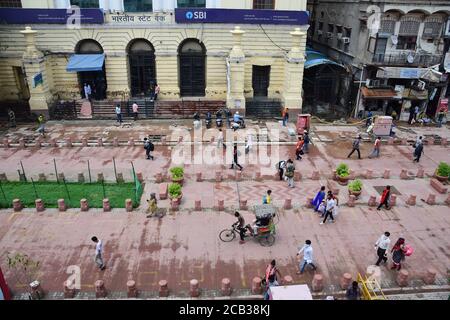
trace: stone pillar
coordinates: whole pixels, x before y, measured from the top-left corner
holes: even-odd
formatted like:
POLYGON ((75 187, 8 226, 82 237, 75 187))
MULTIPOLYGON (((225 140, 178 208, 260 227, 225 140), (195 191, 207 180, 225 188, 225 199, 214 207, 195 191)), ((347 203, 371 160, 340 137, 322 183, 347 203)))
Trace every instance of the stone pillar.
POLYGON ((119 146, 119 142, 118 137, 114 137, 113 140, 113 147, 118 147, 119 146))
POLYGON ((376 197, 374 196, 370 196, 368 203, 369 206, 372 207, 373 207, 377 206, 376 199, 376 197))
POLYGON ((125 202, 126 212, 132 212, 133 210, 133 204, 131 199, 126 199, 125 202))
POLYGON ((80 208, 82 212, 88 211, 89 209, 89 205, 87 199, 81 199, 80 202, 80 208))
POLYGON ((435 205, 436 201, 436 198, 434 194, 429 194, 428 199, 427 197, 426 203, 429 205, 435 205))
POLYGON ((313 199, 312 197, 307 197, 306 200, 306 206, 307 208, 311 208, 313 207, 312 203, 313 199))
POLYGON ((365 176, 366 179, 372 179, 373 177, 373 170, 369 169, 367 169, 365 176))
POLYGON ((340 286, 342 290, 347 290, 350 285, 352 281, 352 277, 350 273, 344 273, 341 278, 340 281, 340 286))
POLYGON ((285 199, 283 207, 285 210, 289 210, 292 209, 292 199, 288 198, 289 199, 285 199))
POLYGON ((390 170, 388 169, 386 169, 383 174, 383 178, 385 179, 389 179, 390 177, 390 170))
POLYGON ((107 294, 104 284, 105 283, 101 280, 97 280, 94 285, 95 288, 96 298, 105 298, 107 294))
POLYGON ((222 176, 221 172, 216 172, 215 174, 215 178, 216 182, 221 182, 222 180, 222 176))
POLYGON ((261 281, 262 281, 260 277, 254 277, 252 281, 252 293, 255 294, 262 294, 263 290, 262 286, 261 285, 261 281))
POLYGON ((190 282, 190 296, 193 297, 198 297, 200 295, 199 284, 198 280, 194 279, 193 278, 190 282))
POLYGON ((419 168, 416 176, 418 178, 424 178, 424 170, 423 168, 419 168))
POLYGON ((135 142, 133 138, 130 138, 128 141, 128 146, 133 147, 135 144, 135 142))
POLYGON ((319 180, 320 178, 320 176, 319 171, 313 171, 311 178, 313 180, 319 180))
POLYGON ((201 200, 195 200, 195 211, 201 211, 202 209, 201 204, 201 200))
POLYGON ((137 172, 136 174, 137 180, 141 183, 144 181, 143 174, 142 172, 137 172))
POLYGON ((65 181, 65 177, 64 173, 58 173, 58 181, 63 182, 61 181, 65 181))
POLYGON ((45 210, 45 208, 44 203, 42 199, 36 199, 35 202, 36 211, 39 212, 41 212, 45 210))
POLYGON ((285 277, 284 275, 283 281, 283 285, 292 285, 293 283, 293 278, 291 276, 287 275, 285 277))
POLYGON ((239 206, 240 210, 248 210, 247 204, 247 200, 240 200, 239 202, 239 206))
POLYGON ((397 283, 400 287, 404 287, 408 285, 408 280, 409 274, 407 270, 402 269, 402 270, 399 271, 396 280, 397 283))
POLYGON ((136 284, 135 281, 131 280, 127 281, 127 297, 130 298, 136 298, 138 293, 136 288, 136 284))
POLYGON ((44 292, 41 287, 39 281, 34 281, 30 284, 31 294, 34 299, 41 300, 44 296, 44 292))
POLYGON ((65 202, 65 199, 58 199, 57 204, 58 202, 58 210, 61 212, 65 212, 67 210, 67 206, 65 202))
POLYGON ((3 141, 3 147, 5 148, 9 148, 9 142, 8 138, 4 138, 3 141))
POLYGON ((237 171, 236 174, 236 175, 235 177, 236 181, 241 181, 242 179, 242 173, 241 171, 237 171))
POLYGON ((255 174, 255 178, 253 178, 257 181, 261 181, 262 180, 261 173, 262 172, 256 172, 255 174))
POLYGON ((396 205, 396 201, 397 197, 395 194, 391 194, 389 201, 389 206, 392 207, 396 205))
POLYGON ((159 297, 168 297, 169 295, 168 282, 165 280, 160 280, 158 284, 159 284, 159 297))
POLYGON ((73 146, 71 138, 67 138, 66 141, 66 147, 71 148, 73 146))
POLYGON ((64 298, 66 299, 70 299, 74 298, 75 294, 75 291, 74 284, 73 280, 67 280, 63 282, 64 290, 64 298))
POLYGON ((232 291, 231 286, 231 282, 229 278, 223 278, 221 282, 221 294, 224 296, 230 296, 232 291))
POLYGON ((197 182, 201 182, 202 180, 202 174, 203 173, 200 172, 196 173, 196 180, 197 182))
POLYGON ((315 292, 319 292, 323 290, 323 276, 320 274, 315 274, 312 281, 312 290, 315 292))
POLYGON ((83 173, 78 173, 78 181, 79 183, 83 183, 85 182, 85 178, 83 173))
POLYGON ((432 268, 428 268, 426 271, 426 272, 423 277, 423 280, 426 285, 433 285, 435 282, 436 274, 437 274, 436 270, 432 268))
POLYGON ((356 196, 354 195, 349 195, 349 199, 347 205, 350 207, 354 207, 355 205, 356 196))
POLYGON ((224 209, 224 200, 218 200, 218 204, 217 209, 219 211, 223 211, 224 209))
POLYGON ((25 38, 26 46, 26 50, 23 56, 22 62, 25 67, 25 72, 27 77, 30 94, 29 104, 31 111, 38 114, 41 113, 48 117, 48 105, 51 101, 51 96, 48 84, 49 82, 46 67, 46 62, 43 53, 38 50, 36 46, 36 42, 35 38, 37 31, 32 30, 28 25, 23 31, 20 31, 25 38), (33 81, 37 75, 42 75, 42 82, 34 86, 33 81))
POLYGON ((155 182, 157 183, 161 183, 163 182, 163 178, 162 173, 157 173, 155 176, 155 182))
POLYGON ((306 40, 306 32, 300 30, 300 27, 289 33, 292 37, 292 46, 290 51, 287 55, 284 65, 284 82, 282 92, 282 100, 284 106, 290 109, 290 113, 295 116, 295 114, 300 113, 302 108, 302 88, 304 64, 305 60, 303 51, 301 48, 306 40))
POLYGON ((25 148, 25 143, 24 138, 19 138, 19 148, 25 148))
POLYGON ((88 146, 88 142, 86 138, 82 138, 81 143, 82 141, 82 147, 87 147, 88 146))
POLYGON ((408 179, 409 179, 408 174, 406 169, 402 169, 400 174, 400 178, 405 180, 408 179))
POLYGON ((244 80, 245 70, 245 55, 242 49, 241 44, 243 35, 246 31, 241 30, 239 26, 236 26, 231 32, 233 39, 233 46, 231 51, 228 57, 229 69, 229 91, 227 95, 227 100, 226 104, 228 109, 234 110, 239 109, 243 115, 245 112, 244 80), (237 106, 237 101, 239 101, 239 106, 237 106))
POLYGON ((407 205, 412 206, 416 205, 416 195, 410 195, 406 202, 407 205))
POLYGON ((14 199, 13 202, 13 208, 14 212, 18 212, 22 210, 23 208, 22 204, 20 199, 14 199))
POLYGON ((51 147, 56 147, 58 146, 57 141, 56 139, 52 138, 51 140, 50 138, 49 145, 51 147))
POLYGON ((302 177, 300 172, 296 171, 294 173, 294 181, 300 181, 302 177))
POLYGON ((104 146, 103 145, 103 139, 102 138, 98 138, 97 142, 97 146, 100 147, 104 146))
POLYGON ((450 205, 450 193, 445 201, 445 205, 446 203, 449 207, 450 205))
POLYGON ((110 202, 108 198, 104 198, 106 199, 103 199, 103 210, 104 212, 108 212, 112 210, 111 209, 110 202))

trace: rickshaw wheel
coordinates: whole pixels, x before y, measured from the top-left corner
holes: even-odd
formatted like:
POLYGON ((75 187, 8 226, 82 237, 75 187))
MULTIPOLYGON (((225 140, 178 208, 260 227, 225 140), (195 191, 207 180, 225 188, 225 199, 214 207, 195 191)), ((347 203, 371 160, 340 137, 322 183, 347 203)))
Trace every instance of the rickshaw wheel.
POLYGON ((267 247, 271 246, 273 245, 275 241, 275 237, 271 234, 269 234, 269 235, 261 237, 259 240, 259 242, 262 246, 267 247))
POLYGON ((220 240, 222 240, 224 242, 229 242, 233 240, 236 236, 235 232, 231 229, 226 229, 222 231, 221 231, 219 235, 220 240))

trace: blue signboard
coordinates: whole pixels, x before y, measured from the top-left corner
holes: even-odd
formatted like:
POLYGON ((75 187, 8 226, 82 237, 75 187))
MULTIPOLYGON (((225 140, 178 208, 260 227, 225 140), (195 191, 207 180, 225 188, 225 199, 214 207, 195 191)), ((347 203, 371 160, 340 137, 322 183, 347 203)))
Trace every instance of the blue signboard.
POLYGON ((214 23, 265 24, 290 25, 308 25, 309 13, 306 11, 291 11, 269 10, 251 10, 229 9, 216 9, 194 8, 175 8, 175 21, 178 23, 214 23))
POLYGON ((39 9, 17 8, 0 8, 0 24, 64 24, 78 18, 81 24, 104 24, 104 15, 102 9, 80 9, 80 15, 76 14, 74 9, 39 9))

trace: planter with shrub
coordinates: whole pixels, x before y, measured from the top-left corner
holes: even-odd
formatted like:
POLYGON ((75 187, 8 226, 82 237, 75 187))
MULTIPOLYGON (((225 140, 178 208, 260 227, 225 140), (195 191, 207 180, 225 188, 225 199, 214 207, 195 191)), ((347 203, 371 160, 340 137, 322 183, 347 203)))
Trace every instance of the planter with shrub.
POLYGON ((177 183, 181 185, 183 185, 184 177, 184 169, 181 167, 174 167, 170 169, 171 177, 171 179, 173 183, 177 183))
POLYGON ((444 162, 440 162, 436 170, 435 175, 438 180, 442 182, 444 182, 448 180, 450 175, 450 166, 449 164, 444 162))
POLYGON ((171 201, 171 203, 178 202, 178 204, 180 204, 182 197, 182 189, 180 184, 176 183, 171 183, 168 188, 168 195, 171 201))
POLYGON ((350 179, 350 171, 348 165, 344 163, 342 163, 337 166, 335 173, 336 178, 341 184, 345 185, 347 184, 349 179, 350 179))
POLYGON ((358 198, 362 191, 362 181, 358 179, 357 179, 355 180, 354 180, 348 184, 348 190, 350 195, 355 195, 356 198, 358 198))

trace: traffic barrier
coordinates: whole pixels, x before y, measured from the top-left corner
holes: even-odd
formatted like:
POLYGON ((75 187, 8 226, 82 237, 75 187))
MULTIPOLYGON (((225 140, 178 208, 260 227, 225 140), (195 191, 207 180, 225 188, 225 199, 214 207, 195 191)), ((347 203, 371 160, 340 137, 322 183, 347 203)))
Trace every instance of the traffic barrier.
POLYGON ((313 208, 313 203, 312 205, 313 198, 311 197, 307 197, 306 200, 306 207, 309 208, 313 208))
POLYGON ((167 199, 168 195, 168 184, 166 183, 161 183, 159 186, 159 196, 160 200, 164 200, 167 199))
POLYGON ((396 205, 397 196, 395 194, 391 194, 389 201, 389 206, 392 207, 396 205))
POLYGON ((313 180, 319 180, 320 178, 320 176, 319 171, 313 171, 311 178, 313 180))
POLYGON ((373 170, 369 169, 367 169, 365 174, 365 178, 368 179, 373 179, 373 170))
POLYGON ((155 178, 155 182, 158 183, 162 183, 163 181, 163 176, 161 172, 157 173, 156 172, 155 178))
POLYGON ((101 182, 100 183, 105 181, 104 176, 104 174, 102 173, 98 173, 97 176, 97 182, 101 182))
POLYGON ((424 170, 423 168, 419 168, 417 173, 416 176, 418 178, 424 178, 424 170))
POLYGON ((218 200, 217 209, 219 211, 224 211, 224 200, 218 200))
POLYGON ((222 176, 221 172, 216 172, 215 175, 215 181, 217 182, 221 182, 222 180, 222 176))

